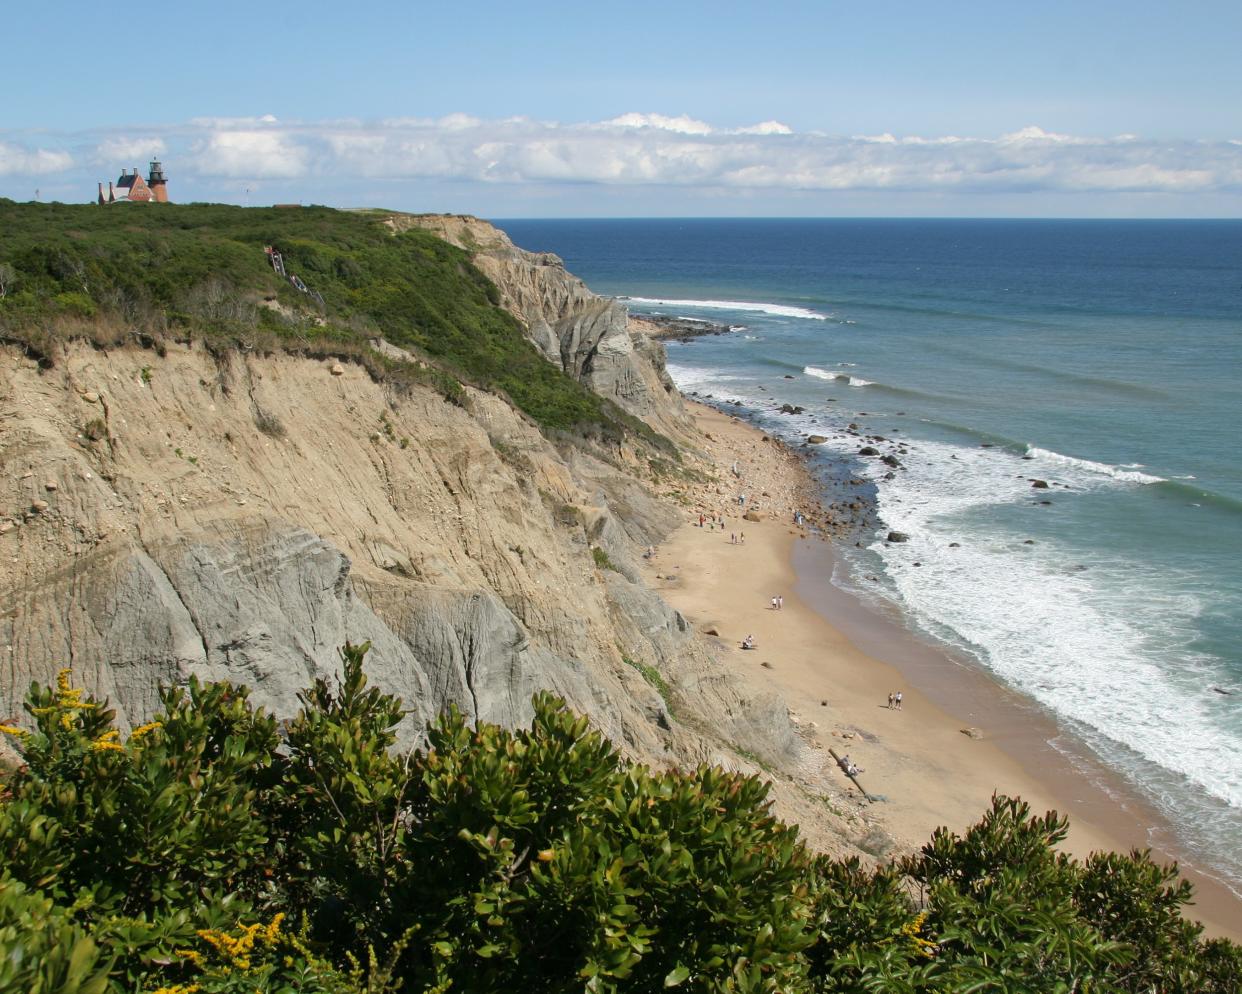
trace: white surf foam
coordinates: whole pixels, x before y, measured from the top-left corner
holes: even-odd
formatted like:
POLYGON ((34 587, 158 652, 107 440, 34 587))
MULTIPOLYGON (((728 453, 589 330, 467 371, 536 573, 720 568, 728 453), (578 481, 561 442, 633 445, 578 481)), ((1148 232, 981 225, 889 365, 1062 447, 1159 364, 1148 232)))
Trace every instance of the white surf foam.
MULTIPOLYGON (((1214 596, 1191 577, 1110 551, 1072 548, 1043 532, 1032 547, 997 521, 997 505, 1030 501, 1030 483, 1014 470, 1032 465, 1013 454, 922 441, 902 459, 907 469, 890 481, 877 478, 879 510, 885 528, 905 532, 910 538, 903 545, 873 544, 897 597, 921 626, 972 649, 988 667, 1047 706, 1164 769, 1179 774, 1230 806, 1242 809, 1242 737, 1227 722, 1204 686, 1227 677, 1214 672, 1215 661, 1187 650, 1196 638, 1196 619, 1214 608, 1214 596)), ((1087 460, 1062 464, 1075 486, 1114 487, 1118 478, 1087 460)))
POLYGON ((873 382, 838 370, 827 370, 813 366, 807 366, 802 369, 804 374, 819 379, 835 381, 844 381, 850 386, 859 387, 873 385, 873 382))
POLYGON ((1140 484, 1150 484, 1164 482, 1164 478, 1126 468, 1074 457, 1033 446, 1027 446, 1027 454, 1038 460, 1055 465, 1071 467, 1075 469, 1106 476, 1119 481, 1140 484))
POLYGON ((689 307, 693 308, 764 313, 772 315, 822 321, 827 320, 827 316, 805 308, 762 302, 710 300, 665 299, 657 298, 622 296, 615 298, 621 302, 640 305, 684 308, 689 307))

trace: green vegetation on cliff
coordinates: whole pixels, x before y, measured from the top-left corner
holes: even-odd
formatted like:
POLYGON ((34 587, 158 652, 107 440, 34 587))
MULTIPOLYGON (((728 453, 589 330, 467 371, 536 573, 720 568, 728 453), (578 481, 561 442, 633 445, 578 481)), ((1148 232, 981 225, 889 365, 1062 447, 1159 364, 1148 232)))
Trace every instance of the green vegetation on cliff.
POLYGON ((211 344, 363 359, 378 376, 396 371, 366 344, 379 335, 430 362, 432 369, 406 368, 399 373, 426 379, 453 399, 457 380, 504 393, 545 429, 618 432, 623 426, 653 439, 649 430, 548 363, 525 337, 517 321, 498 306, 498 291, 463 251, 418 228, 394 234, 379 212, 349 212, 316 207, 249 209, 217 205, 110 206, 14 203, 0 198, 0 334, 46 357, 57 340, 78 335, 106 346, 132 340, 155 344, 163 337, 207 339, 211 344), (263 251, 270 244, 283 254, 286 270, 322 296, 324 307, 275 273, 263 251))
POLYGON ((716 768, 659 772, 628 763, 586 722, 547 694, 537 697, 532 728, 513 732, 447 712, 427 732, 426 747, 405 755, 393 749, 403 705, 368 686, 362 669, 367 646, 345 646, 340 684, 318 681, 302 695, 303 711, 283 726, 250 704, 245 689, 221 683, 165 689, 161 715, 122 739, 104 702, 84 698, 64 671, 57 688, 32 687, 26 706, 34 730, 5 727, 25 758, 0 800, 0 990, 51 992, 417 992, 803 992, 1030 992, 1235 994, 1242 982, 1242 949, 1222 940, 1206 941, 1180 914, 1190 888, 1142 853, 1096 855, 1082 863, 1055 853, 1066 823, 1054 814, 1035 818, 1020 801, 998 797, 978 825, 960 837, 942 830, 918 854, 875 872, 806 852, 793 829, 770 817, 763 782, 716 768))

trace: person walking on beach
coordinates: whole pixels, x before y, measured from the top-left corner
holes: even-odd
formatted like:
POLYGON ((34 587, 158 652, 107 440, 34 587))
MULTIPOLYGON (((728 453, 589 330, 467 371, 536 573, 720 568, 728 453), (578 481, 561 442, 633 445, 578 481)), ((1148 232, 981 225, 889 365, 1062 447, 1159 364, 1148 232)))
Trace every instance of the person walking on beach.
POLYGON ((783 596, 777 595, 776 602, 777 610, 783 610, 783 596))
POLYGON ((894 697, 895 705, 895 709, 900 711, 902 708, 903 695, 900 690, 895 693, 894 697))
POLYGON ((895 702, 895 692, 889 692, 887 700, 887 708, 891 710, 894 708, 895 702))
POLYGON ((775 594, 771 599, 771 610, 778 610, 778 598, 775 594))

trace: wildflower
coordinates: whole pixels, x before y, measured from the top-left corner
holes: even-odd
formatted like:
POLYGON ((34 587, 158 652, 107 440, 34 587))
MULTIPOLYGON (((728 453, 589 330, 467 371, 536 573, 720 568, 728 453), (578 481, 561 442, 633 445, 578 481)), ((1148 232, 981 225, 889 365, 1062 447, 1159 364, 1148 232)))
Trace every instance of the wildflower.
POLYGON ((155 730, 162 727, 162 722, 158 721, 153 721, 133 729, 130 736, 131 740, 142 738, 155 730))
POLYGON ((934 942, 924 938, 920 934, 928 917, 928 913, 924 911, 916 915, 913 919, 902 926, 901 931, 902 935, 911 942, 918 954, 928 958, 933 957, 939 950, 938 945, 934 942))
POLYGON ((250 970, 250 955, 259 932, 264 930, 264 926, 257 923, 249 926, 239 926, 242 933, 238 938, 215 929, 199 930, 197 934, 214 948, 224 958, 230 961, 232 965, 243 971, 250 970))
POLYGON ((273 946, 279 942, 281 925, 286 916, 283 912, 275 915, 272 920, 265 928, 263 939, 266 945, 273 946))
POLYGON ((71 710, 87 710, 94 709, 97 705, 93 703, 80 701, 85 689, 71 687, 69 680, 70 669, 66 667, 58 671, 57 682, 58 697, 57 702, 59 707, 71 710))
POLYGON ((23 738, 29 735, 27 731, 16 726, 5 724, 0 724, 0 733, 6 734, 18 738, 23 738))
POLYGON ((124 747, 116 742, 97 739, 91 743, 91 750, 94 752, 119 751, 124 751, 124 747))
POLYGON ((57 674, 57 696, 55 705, 45 707, 33 708, 32 713, 37 716, 60 713, 59 723, 64 730, 72 730, 75 712, 95 709, 98 705, 92 702, 83 702, 81 698, 85 691, 81 688, 72 688, 69 681, 70 668, 62 668, 57 674))
POLYGON ((93 752, 116 751, 123 751, 123 746, 117 741, 119 733, 115 729, 106 731, 102 734, 91 743, 91 748, 93 752))
POLYGON ((199 991, 201 985, 197 984, 191 984, 187 985, 176 985, 169 987, 162 987, 153 992, 153 994, 194 994, 199 991))
POLYGON ((188 949, 177 949, 174 954, 188 961, 201 970, 204 966, 204 957, 200 952, 188 949))

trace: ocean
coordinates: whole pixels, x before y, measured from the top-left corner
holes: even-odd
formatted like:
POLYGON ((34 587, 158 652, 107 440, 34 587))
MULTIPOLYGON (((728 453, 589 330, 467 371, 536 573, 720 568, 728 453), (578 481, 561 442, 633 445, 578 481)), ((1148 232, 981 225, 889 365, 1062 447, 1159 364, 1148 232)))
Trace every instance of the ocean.
POLYGON ((1237 442, 1242 391, 1242 221, 657 219, 497 221, 522 248, 555 252, 598 293, 628 298, 630 311, 726 323, 731 333, 668 343, 669 371, 682 391, 710 397, 797 445, 810 433, 829 438, 816 447, 829 502, 848 498, 849 479, 860 479, 879 519, 856 546, 844 543, 835 584, 896 607, 908 626, 948 645, 1032 700, 1166 814, 1194 863, 1242 893, 1242 465, 1237 442), (860 453, 863 437, 900 463, 897 469, 860 453), (805 409, 798 416, 778 413, 784 403, 805 409), (904 532, 907 542, 885 543, 889 531, 904 532))

